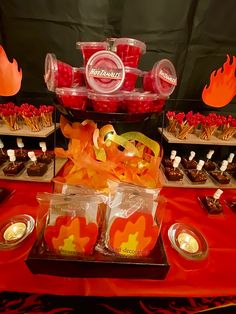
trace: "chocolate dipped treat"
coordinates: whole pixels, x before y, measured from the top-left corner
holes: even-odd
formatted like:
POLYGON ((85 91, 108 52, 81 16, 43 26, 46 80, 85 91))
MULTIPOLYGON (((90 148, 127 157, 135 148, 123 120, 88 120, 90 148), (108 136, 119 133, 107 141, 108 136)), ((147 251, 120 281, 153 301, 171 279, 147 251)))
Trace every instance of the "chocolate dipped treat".
POLYGON ((179 181, 183 179, 183 175, 181 171, 180 172, 179 168, 167 167, 165 169, 165 174, 166 178, 170 181, 179 181))
POLYGON ((229 174, 227 172, 223 172, 219 170, 220 171, 215 170, 217 171, 211 171, 210 173, 211 175, 218 183, 223 184, 229 184, 231 178, 229 174))
POLYGON ((38 162, 36 163, 34 163, 27 168, 27 174, 30 176, 42 176, 47 172, 48 168, 47 164, 46 163, 42 163, 38 162))
POLYGON ((227 170, 226 168, 227 172, 231 172, 229 173, 236 171, 236 162, 233 162, 233 160, 235 155, 234 153, 230 153, 230 154, 227 160, 228 161, 227 170))
POLYGON ((43 153, 38 156, 37 157, 37 161, 42 163, 49 164, 50 164, 53 158, 54 158, 53 154, 47 153, 43 153))
POLYGON ((171 154, 169 158, 164 158, 162 162, 165 168, 166 167, 173 167, 173 163, 177 153, 174 149, 173 151, 172 149, 171 154))
POLYGON ((190 169, 186 171, 186 173, 190 180, 195 183, 205 183, 207 180, 207 174, 202 170, 203 164, 204 166, 204 161, 200 159, 197 165, 196 169, 190 169))
POLYGON ((223 192, 222 190, 218 189, 217 189, 213 196, 207 196, 203 198, 203 204, 206 209, 207 210, 209 214, 219 214, 221 213, 223 209, 222 210, 222 205, 219 199, 220 199, 220 197, 223 192))
POLYGON ((203 200, 204 205, 209 213, 210 214, 220 214, 222 211, 222 206, 219 200, 214 199, 212 196, 206 196, 203 200))
POLYGON ((215 170, 216 166, 214 162, 211 160, 213 153, 214 155, 214 150, 209 150, 209 151, 206 156, 207 159, 206 160, 204 164, 204 166, 203 166, 206 171, 211 171, 215 170))
POLYGON ((22 150, 18 150, 15 152, 16 160, 19 161, 25 162, 29 160, 28 154, 27 151, 22 150))
POLYGON ((220 170, 211 171, 210 173, 211 175, 218 183, 223 184, 227 184, 229 183, 231 178, 229 174, 226 172, 225 172, 228 166, 228 162, 227 160, 223 160, 221 165, 220 170))
POLYGON ((181 162, 184 168, 187 169, 196 169, 197 165, 197 161, 194 159, 195 155, 195 152, 193 151, 191 151, 189 157, 183 157, 181 162))
POLYGON ((18 161, 14 161, 16 162, 9 162, 7 166, 3 168, 3 173, 7 176, 15 176, 19 174, 24 168, 24 162, 18 161))

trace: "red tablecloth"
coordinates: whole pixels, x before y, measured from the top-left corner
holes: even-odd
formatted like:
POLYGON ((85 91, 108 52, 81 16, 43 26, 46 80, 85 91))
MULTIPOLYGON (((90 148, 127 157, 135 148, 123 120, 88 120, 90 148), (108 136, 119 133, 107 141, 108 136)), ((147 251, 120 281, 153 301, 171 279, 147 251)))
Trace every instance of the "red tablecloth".
MULTIPOLYGON (((97 296, 213 296, 236 295, 236 215, 225 205, 224 210, 224 215, 214 216, 208 216, 201 207, 197 199, 198 194, 212 194, 214 190, 170 188, 163 188, 161 194, 168 199, 162 229, 162 234, 170 268, 165 280, 109 279, 90 279, 57 277, 46 275, 33 275, 24 262, 35 240, 35 234, 19 248, 9 251, 0 252, 0 290, 70 295, 97 296), (207 240, 209 247, 209 254, 207 260, 200 262, 194 262, 186 261, 171 248, 167 234, 168 229, 174 222, 183 222, 197 227, 203 234, 207 240)), ((19 182, 2 180, 0 185, 15 190, 11 198, 0 205, 0 221, 7 218, 20 213, 27 213, 35 217, 37 216, 37 204, 35 196, 38 191, 51 191, 51 184, 19 182)), ((236 190, 225 190, 224 198, 236 197, 236 190)))

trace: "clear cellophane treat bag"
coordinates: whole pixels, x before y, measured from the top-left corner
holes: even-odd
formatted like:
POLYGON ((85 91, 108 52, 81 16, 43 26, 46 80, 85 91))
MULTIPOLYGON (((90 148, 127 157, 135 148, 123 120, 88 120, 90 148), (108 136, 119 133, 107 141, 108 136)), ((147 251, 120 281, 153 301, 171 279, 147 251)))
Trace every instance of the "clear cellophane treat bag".
POLYGON ((44 206, 48 205, 48 214, 45 228, 44 229, 44 240, 48 250, 59 255, 88 255, 92 254, 99 234, 99 225, 101 222, 101 215, 99 206, 104 202, 99 195, 91 194, 63 194, 39 193, 37 196, 37 200, 44 206))
POLYGON ((101 237, 96 249, 102 253, 108 255, 116 255, 126 257, 141 257, 148 256, 155 246, 159 236, 162 219, 160 214, 159 218, 157 214, 158 206, 158 196, 161 189, 149 189, 133 185, 132 184, 120 183, 114 188, 115 183, 113 181, 113 187, 110 189, 114 192, 109 196, 107 210, 101 237))

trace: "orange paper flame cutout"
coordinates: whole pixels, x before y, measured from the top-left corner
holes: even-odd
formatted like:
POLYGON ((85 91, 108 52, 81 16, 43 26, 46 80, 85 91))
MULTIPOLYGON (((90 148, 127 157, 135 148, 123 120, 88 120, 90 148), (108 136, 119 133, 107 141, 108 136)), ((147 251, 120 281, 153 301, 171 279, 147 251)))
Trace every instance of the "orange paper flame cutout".
POLYGON ((236 68, 236 58, 234 55, 232 63, 230 63, 230 57, 231 56, 227 55, 227 59, 221 68, 212 72, 210 78, 210 84, 207 88, 207 84, 203 89, 202 96, 204 103, 212 107, 224 107, 233 99, 236 94, 236 78, 235 74, 236 68))
POLYGON ((158 238, 159 227, 154 224, 153 218, 151 214, 137 212, 126 218, 120 217, 115 219, 111 226, 109 233, 109 241, 108 245, 112 250, 121 255, 130 256, 147 256, 154 247, 158 238))
POLYGON ((0 46, 0 96, 12 96, 16 94, 20 90, 22 77, 22 69, 18 70, 18 65, 15 59, 14 58, 12 63, 8 60, 7 56, 2 46, 0 46))
MULTIPOLYGON (((96 223, 91 223, 87 224, 85 217, 76 217, 73 219, 69 219, 65 226, 63 223, 60 227, 59 232, 57 236, 52 236, 51 242, 52 242, 53 249, 63 255, 70 254, 68 255, 82 254, 87 255, 92 253, 95 244, 97 239, 98 231, 98 227, 96 223)), ((46 230, 46 234, 51 232, 50 228, 55 230, 59 226, 48 226, 46 230)), ((48 238, 47 234, 45 238, 48 238)))

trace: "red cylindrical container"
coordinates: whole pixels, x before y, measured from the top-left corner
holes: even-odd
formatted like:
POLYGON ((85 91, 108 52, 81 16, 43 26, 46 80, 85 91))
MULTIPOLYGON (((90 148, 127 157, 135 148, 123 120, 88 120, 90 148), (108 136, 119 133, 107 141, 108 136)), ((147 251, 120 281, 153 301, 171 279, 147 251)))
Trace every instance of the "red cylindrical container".
POLYGON ((125 67, 126 66, 136 68, 138 65, 142 54, 145 54, 146 50, 146 44, 141 41, 135 39, 127 38, 117 38, 114 42, 113 47, 113 51, 116 52, 123 62, 125 67))
POLYGON ((100 112, 113 113, 118 112, 120 107, 121 107, 123 99, 123 94, 120 93, 116 94, 102 94, 91 92, 88 93, 88 98, 91 99, 92 103, 92 106, 95 112, 100 112))
POLYGON ((121 90, 127 91, 131 91, 135 89, 136 82, 138 78, 138 77, 142 75, 142 71, 136 68, 126 67, 125 68, 125 78, 123 84, 121 88, 121 90))
POLYGON ((132 93, 125 93, 124 96, 124 105, 129 113, 141 113, 150 112, 153 105, 153 102, 157 99, 157 95, 156 94, 148 93, 134 92, 132 93))
POLYGON ((109 43, 107 42, 77 42, 76 44, 76 48, 81 50, 83 56, 84 64, 85 67, 90 57, 95 53, 99 51, 106 50, 110 49, 109 48, 109 43))
POLYGON ((87 107, 88 98, 87 95, 87 89, 84 87, 80 87, 78 88, 57 88, 56 91, 56 95, 60 103, 64 106, 68 108, 85 111, 87 107))

